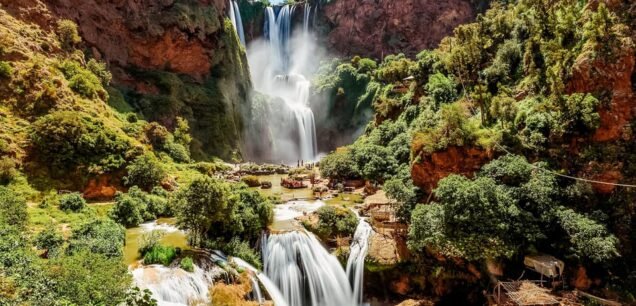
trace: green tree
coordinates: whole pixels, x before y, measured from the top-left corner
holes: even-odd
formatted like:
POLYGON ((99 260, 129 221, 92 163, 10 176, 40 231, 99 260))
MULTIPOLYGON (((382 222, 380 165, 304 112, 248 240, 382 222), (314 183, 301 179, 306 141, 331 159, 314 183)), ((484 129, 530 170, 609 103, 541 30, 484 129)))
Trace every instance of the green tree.
POLYGON ((212 224, 216 222, 223 222, 231 212, 230 200, 230 189, 227 183, 214 178, 205 176, 196 178, 188 185, 178 191, 175 197, 175 213, 177 220, 177 225, 181 228, 189 231, 191 244, 195 246, 201 245, 207 233, 211 228, 212 224))
POLYGON ((322 176, 325 177, 339 179, 354 179, 362 177, 360 171, 354 160, 350 148, 344 148, 339 148, 335 151, 322 158, 320 162, 320 171, 322 176))
POLYGON ((75 192, 75 193, 64 194, 60 198, 59 204, 59 208, 66 211, 78 212, 86 208, 86 202, 80 193, 75 192))
POLYGON ((615 236, 608 232, 605 226, 571 209, 561 207, 557 215, 561 226, 567 233, 575 255, 586 258, 590 258, 595 262, 606 262, 619 256, 618 247, 618 240, 615 236))
POLYGON ((86 221, 73 229, 72 234, 69 241, 68 252, 70 254, 80 253, 85 250, 91 253, 100 254, 113 258, 120 258, 123 254, 123 248, 125 240, 125 228, 114 221, 106 218, 94 218, 86 221))
POLYGON ((118 258, 111 258, 102 254, 85 250, 68 256, 53 258, 45 265, 45 272, 47 276, 55 285, 46 289, 55 292, 59 302, 76 305, 117 305, 125 300, 131 285, 131 277, 125 264, 118 258))
POLYGON ((146 153, 138 157, 126 167, 127 172, 127 176, 124 177, 125 184, 129 186, 138 186, 144 190, 150 190, 154 187, 159 185, 166 176, 166 171, 162 163, 151 153, 146 153))
POLYGON ((431 96, 438 105, 444 103, 449 103, 454 101, 457 97, 456 85, 453 80, 440 73, 436 73, 429 76, 428 81, 425 88, 429 96, 431 96))
POLYGON ((318 235, 324 238, 336 236, 350 236, 354 233, 359 221, 358 219, 352 211, 348 209, 334 206, 327 205, 319 208, 316 212, 319 219, 315 229, 318 235))

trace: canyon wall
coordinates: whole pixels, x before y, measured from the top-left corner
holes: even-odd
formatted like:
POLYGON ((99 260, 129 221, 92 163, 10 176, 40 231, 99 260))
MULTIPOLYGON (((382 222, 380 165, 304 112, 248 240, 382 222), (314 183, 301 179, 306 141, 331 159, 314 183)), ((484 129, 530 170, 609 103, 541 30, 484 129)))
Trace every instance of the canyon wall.
POLYGON ((380 58, 385 55, 403 53, 412 56, 422 50, 435 48, 441 39, 449 35, 457 25, 469 22, 475 18, 476 13, 470 1, 464 0, 450 0, 446 1, 426 0, 337 0, 323 6, 328 48, 343 55, 351 56, 356 55, 380 58))
POLYGON ((224 21, 227 1, 219 0, 57 0, 28 0, 24 1, 0 0, 3 8, 16 17, 37 24, 46 29, 54 28, 58 19, 69 19, 77 23, 87 55, 105 61, 113 74, 113 82, 109 92, 114 105, 129 105, 149 120, 157 121, 169 127, 174 126, 176 116, 185 117, 190 123, 195 140, 192 150, 195 157, 206 158, 212 155, 228 158, 237 153, 240 146, 243 126, 242 112, 249 110, 249 94, 251 87, 248 67, 244 51, 238 44, 235 33, 224 21))

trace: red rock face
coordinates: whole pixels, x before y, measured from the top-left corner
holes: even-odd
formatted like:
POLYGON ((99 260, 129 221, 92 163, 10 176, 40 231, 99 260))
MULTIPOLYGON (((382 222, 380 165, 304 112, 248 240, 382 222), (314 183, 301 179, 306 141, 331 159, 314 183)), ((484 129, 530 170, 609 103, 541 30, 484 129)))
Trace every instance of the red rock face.
POLYGON ((611 101, 609 106, 599 109, 600 121, 600 126, 596 131, 593 137, 594 141, 602 142, 620 140, 623 135, 623 130, 636 114, 636 97, 632 89, 632 75, 634 71, 636 59, 633 48, 620 48, 615 51, 615 61, 609 63, 601 59, 595 59, 592 54, 588 53, 581 54, 574 65, 572 79, 568 85, 570 92, 599 92, 606 91, 611 93, 611 101))
POLYGON ((476 14, 467 0, 449 0, 445 1, 427 0, 338 0, 324 7, 325 16, 333 27, 328 36, 328 42, 332 50, 336 50, 344 55, 358 55, 378 57, 399 52, 411 55, 415 54, 424 49, 433 48, 458 25, 472 20, 476 14))
MULTIPOLYGON (((144 69, 163 70, 190 75, 199 80, 209 75, 216 45, 217 35, 202 35, 200 29, 190 29, 166 24, 159 26, 158 16, 165 17, 165 12, 174 7, 174 0, 28 0, 24 1, 0 0, 3 8, 24 19, 35 23, 45 28, 52 28, 58 18, 71 19, 78 24, 80 33, 86 44, 92 48, 94 54, 110 63, 123 67, 135 67, 144 69)), ((222 30, 226 1, 218 0, 202 0, 198 3, 203 6, 213 6, 218 14, 218 29, 222 30)))
POLYGON ((485 164, 492 160, 493 156, 492 152, 470 147, 448 147, 446 150, 435 152, 431 155, 421 156, 421 161, 412 165, 411 174, 414 184, 427 192, 431 192, 435 188, 440 180, 452 174, 458 174, 471 176, 485 164))

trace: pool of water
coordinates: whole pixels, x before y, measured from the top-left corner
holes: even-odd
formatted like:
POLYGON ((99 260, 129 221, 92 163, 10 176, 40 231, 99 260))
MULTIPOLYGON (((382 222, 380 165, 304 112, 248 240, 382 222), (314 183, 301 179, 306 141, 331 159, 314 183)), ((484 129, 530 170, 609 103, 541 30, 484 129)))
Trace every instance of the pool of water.
POLYGON ((138 227, 126 229, 126 244, 124 248, 124 260, 127 265, 133 264, 138 260, 140 255, 138 251, 139 245, 139 241, 144 234, 151 232, 154 230, 160 230, 164 232, 164 235, 160 241, 163 245, 178 247, 184 250, 189 249, 187 242, 187 237, 185 232, 178 229, 175 225, 176 220, 173 218, 160 218, 160 219, 142 224, 138 227))
POLYGON ((322 201, 317 200, 315 201, 291 201, 284 204, 279 204, 274 207, 274 221, 270 227, 271 230, 276 232, 283 231, 301 230, 302 226, 295 218, 308 214, 315 211, 326 204, 322 201))

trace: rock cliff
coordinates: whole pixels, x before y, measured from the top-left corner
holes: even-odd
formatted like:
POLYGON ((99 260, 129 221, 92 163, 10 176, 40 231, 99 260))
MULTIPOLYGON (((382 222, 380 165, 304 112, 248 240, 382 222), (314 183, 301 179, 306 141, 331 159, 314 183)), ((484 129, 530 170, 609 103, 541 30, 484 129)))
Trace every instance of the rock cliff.
POLYGON ((424 49, 434 48, 444 37, 450 35, 456 26, 471 21, 475 16, 475 11, 471 5, 470 1, 462 0, 437 1, 433 0, 404 0, 400 1, 386 0, 336 0, 324 6, 323 11, 329 27, 327 40, 329 48, 344 55, 354 55, 380 57, 384 55, 402 53, 413 55, 424 49))
POLYGON ((77 23, 87 55, 106 61, 113 75, 111 97, 121 98, 149 120, 158 121, 169 127, 173 126, 176 115, 189 119, 195 141, 192 153, 201 158, 212 155, 228 158, 239 149, 242 131, 242 111, 249 109, 248 95, 251 89, 248 67, 243 49, 239 46, 234 32, 224 23, 227 1, 217 0, 109 0, 105 1, 89 0, 30 0, 24 1, 0 0, 3 8, 16 17, 37 24, 45 29, 54 27, 58 19, 69 19, 77 23))

